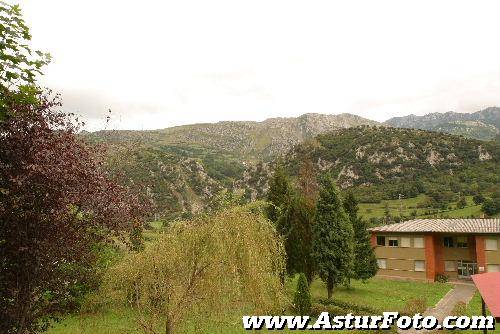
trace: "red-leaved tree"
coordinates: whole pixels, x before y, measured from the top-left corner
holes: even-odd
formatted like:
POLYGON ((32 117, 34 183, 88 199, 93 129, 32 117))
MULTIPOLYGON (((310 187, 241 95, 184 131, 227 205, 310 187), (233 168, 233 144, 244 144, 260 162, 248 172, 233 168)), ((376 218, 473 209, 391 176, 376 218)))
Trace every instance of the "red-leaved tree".
POLYGON ((0 333, 26 333, 37 332, 46 328, 51 318, 68 308, 68 299, 75 290, 75 286, 88 286, 95 278, 92 269, 95 264, 97 254, 94 250, 97 245, 126 236, 141 223, 147 203, 138 195, 114 182, 103 169, 99 149, 86 144, 77 136, 78 126, 73 117, 62 112, 58 98, 50 98, 48 94, 40 94, 39 103, 14 105, 8 118, 0 122, 0 333))

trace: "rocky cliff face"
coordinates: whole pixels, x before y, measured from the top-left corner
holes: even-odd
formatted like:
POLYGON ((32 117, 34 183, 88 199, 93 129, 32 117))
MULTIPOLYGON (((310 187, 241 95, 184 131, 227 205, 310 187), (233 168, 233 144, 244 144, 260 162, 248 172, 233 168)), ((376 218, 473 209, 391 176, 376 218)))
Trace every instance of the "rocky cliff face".
POLYGON ((317 175, 328 171, 336 178, 340 187, 358 189, 360 194, 370 194, 386 198, 403 193, 408 197, 421 193, 426 186, 436 184, 439 188, 481 182, 482 186, 498 181, 498 143, 465 139, 441 133, 410 129, 391 128, 350 114, 334 115, 307 114, 296 118, 274 118, 259 122, 221 122, 213 124, 197 124, 152 131, 104 131, 84 135, 91 141, 108 143, 107 165, 111 172, 123 175, 126 183, 143 186, 157 205, 156 211, 162 216, 170 218, 198 213, 206 209, 219 192, 227 190, 241 194, 247 201, 264 197, 273 168, 273 162, 279 155, 284 159, 292 176, 296 176, 301 164, 307 160, 313 162, 317 175))
POLYGON ((491 107, 474 113, 457 113, 453 112, 441 113, 433 113, 422 116, 411 115, 402 117, 396 117, 388 120, 383 124, 394 127, 422 129, 427 130, 442 132, 458 135, 462 135, 466 137, 484 140, 493 140, 500 132, 500 108, 495 107, 491 107))
POLYGON ((85 135, 90 141, 106 143, 109 148, 108 155, 108 168, 115 173, 123 173, 127 183, 143 185, 157 206, 157 213, 169 217, 181 214, 195 214, 205 209, 217 193, 224 189, 230 189, 240 193, 248 200, 260 199, 267 190, 268 177, 272 170, 270 163, 274 158, 287 152, 296 145, 319 134, 356 126, 368 124, 375 125, 379 123, 349 114, 334 115, 306 114, 296 118, 273 118, 260 122, 222 122, 211 124, 196 124, 151 131, 102 131, 85 135))

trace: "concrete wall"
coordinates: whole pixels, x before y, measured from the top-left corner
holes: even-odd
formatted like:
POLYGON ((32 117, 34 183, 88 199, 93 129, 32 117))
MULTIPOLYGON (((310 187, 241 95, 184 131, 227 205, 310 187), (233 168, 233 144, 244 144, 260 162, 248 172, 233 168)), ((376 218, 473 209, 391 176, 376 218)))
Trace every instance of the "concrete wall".
POLYGON ((387 268, 379 270, 378 275, 390 277, 410 278, 421 279, 434 280, 436 274, 444 274, 453 279, 458 279, 458 260, 477 262, 478 268, 483 267, 486 271, 489 264, 500 265, 500 235, 488 235, 438 234, 434 233, 430 234, 382 233, 372 233, 371 239, 374 246, 377 259, 386 259, 387 268), (485 251, 485 239, 490 239, 496 237, 498 245, 497 250, 485 251), (467 248, 457 248, 456 237, 467 237, 467 248), (415 271, 415 260, 425 261, 425 271, 415 271), (454 244, 452 248, 444 247, 444 236, 448 237, 451 236, 454 240, 454 244), (376 236, 386 236, 386 246, 380 246, 376 245, 376 236), (415 248, 414 241, 416 237, 424 239, 424 248, 415 248), (388 237, 398 239, 399 247, 388 247, 388 237), (411 238, 410 247, 401 247, 401 237, 411 238), (446 271, 445 264, 446 261, 454 261, 454 266, 453 271, 446 271))
MULTIPOLYGON (((385 234, 378 234, 386 237, 386 246, 376 246, 375 252, 377 259, 386 259, 387 269, 379 269, 378 276, 397 277, 415 279, 425 279, 425 271, 414 271, 415 267, 414 260, 420 260, 425 261, 425 248, 414 248, 414 238, 417 237, 424 238, 424 235, 407 235, 385 234), (388 247, 388 241, 389 237, 398 239, 399 247, 388 247), (410 247, 401 247, 401 237, 410 237, 410 247)), ((372 236, 372 243, 376 245, 376 237, 372 236)))

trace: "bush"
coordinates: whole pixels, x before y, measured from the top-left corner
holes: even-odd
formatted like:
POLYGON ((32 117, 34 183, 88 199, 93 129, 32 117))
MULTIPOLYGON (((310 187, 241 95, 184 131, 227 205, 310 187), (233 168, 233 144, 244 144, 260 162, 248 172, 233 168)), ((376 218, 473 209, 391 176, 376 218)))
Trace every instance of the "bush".
POLYGON ((311 297, 307 280, 305 274, 301 273, 299 276, 293 302, 296 312, 301 315, 308 315, 311 310, 311 297))
POLYGON ((415 314, 419 313, 421 314, 425 312, 427 308, 427 302, 425 298, 422 298, 418 297, 416 298, 412 298, 408 300, 400 314, 405 315, 412 316, 415 314))
POLYGON ((437 275, 436 273, 435 281, 436 281, 440 283, 447 283, 449 281, 449 277, 446 275, 439 273, 437 275))
POLYGON ((473 196, 473 200, 476 205, 480 205, 481 204, 485 201, 485 197, 482 194, 478 194, 473 196))

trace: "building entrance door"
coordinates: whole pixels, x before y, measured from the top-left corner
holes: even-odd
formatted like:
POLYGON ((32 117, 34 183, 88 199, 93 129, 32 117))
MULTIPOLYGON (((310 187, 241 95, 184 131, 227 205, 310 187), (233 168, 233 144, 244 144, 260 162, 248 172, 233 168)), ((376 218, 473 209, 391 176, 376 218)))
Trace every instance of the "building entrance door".
POLYGON ((459 278, 466 279, 471 279, 471 275, 473 275, 477 273, 477 263, 469 261, 464 261, 460 260, 459 262, 458 260, 458 274, 459 278))

